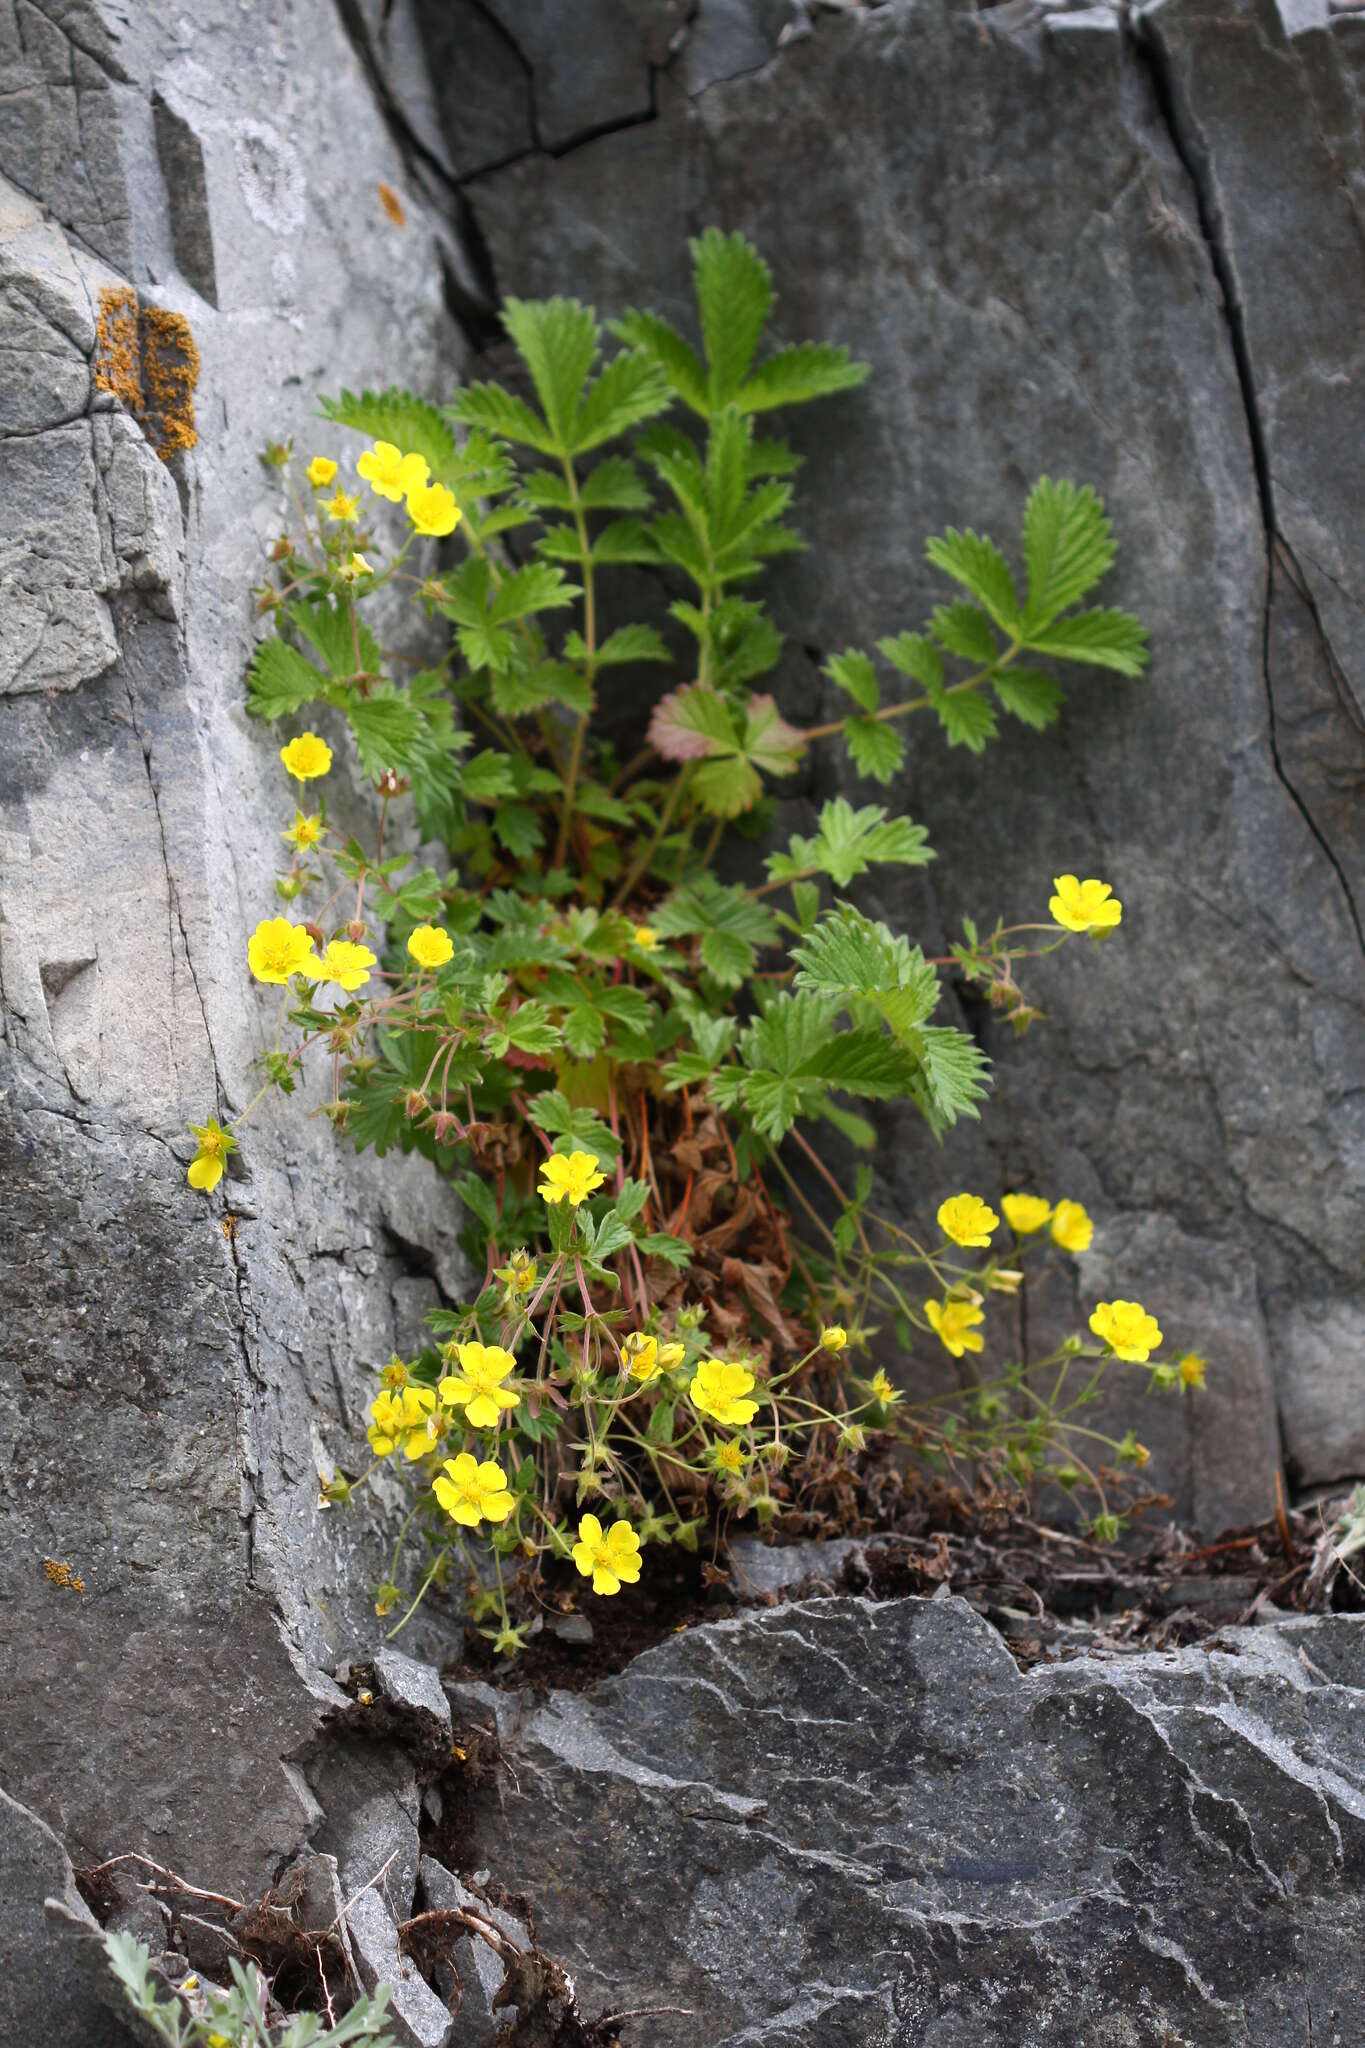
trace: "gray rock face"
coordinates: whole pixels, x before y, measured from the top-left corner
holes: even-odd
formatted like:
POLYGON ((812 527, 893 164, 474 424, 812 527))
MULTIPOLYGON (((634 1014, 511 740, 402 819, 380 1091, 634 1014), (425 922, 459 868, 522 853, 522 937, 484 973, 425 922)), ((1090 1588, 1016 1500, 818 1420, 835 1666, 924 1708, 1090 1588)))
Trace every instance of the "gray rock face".
POLYGON ((0 1974, 0 2021, 4 2021, 6 2038, 18 2043, 35 2037, 36 2016, 42 2014, 42 2037, 56 2044, 81 2042, 87 2048, 128 2048, 130 2036, 113 2018, 65 1947, 61 1967, 53 1969, 58 1927, 96 1936, 96 1922, 75 1886, 71 1864, 57 1836, 38 1816, 0 1790, 0 1949, 5 1969, 0 1974))
MULTIPOLYGON (((210 1203, 186 1186, 190 1120, 243 1109, 269 1027, 244 970, 246 935, 272 909, 279 836, 293 812, 270 736, 245 720, 242 682, 263 548, 288 515, 278 477, 257 461, 269 439, 314 441, 319 391, 397 377, 445 397, 463 344, 445 309, 440 251, 453 232, 413 187, 330 0, 260 22, 228 0, 183 9, 3 0, 0 20, 0 519, 0 1263, 6 1279, 0 1374, 12 1423, 0 1469, 0 1566, 12 1634, 0 1689, 5 1786, 59 1832, 78 1864, 136 1849, 209 1886, 255 1899, 322 1818, 298 1762, 336 1698, 318 1672, 378 1643, 372 1604, 394 1533, 372 1517, 318 1511, 319 1479, 360 1462, 373 1369, 460 1277, 457 1206, 420 1164, 378 1175, 357 1165, 304 1115, 248 1125, 235 1171, 210 1203), (185 320, 200 358, 196 443, 163 463, 131 412, 91 376, 104 291, 185 320), (402 229, 380 204, 380 182, 404 196, 402 229)), ((65 1964, 54 1946, 47 1990, 32 1970, 6 1972, 7 2039, 104 2039, 57 2025, 65 1964)), ((43 1877, 15 1869, 14 1910, 41 1922, 43 1877)), ((440 1610, 403 1640, 411 1653, 444 1641, 440 1610)), ((336 788, 340 814, 364 822, 364 790, 336 788)))
POLYGON ((475 1815, 468 1854, 535 1899, 540 1941, 575 1959, 584 2006, 688 2008, 639 2023, 647 2047, 777 2048, 1073 2048, 1365 2042, 1365 1963, 1357 1936, 1365 1847, 1365 1623, 1347 1618, 1229 1633, 1224 1650, 1039 1667, 1022 1677, 992 1630, 959 1601, 870 1603, 839 1597, 722 1622, 670 1639, 585 1696, 556 1695, 524 1717, 507 1750, 518 1783, 475 1815))
MULTIPOLYGON (((813 694, 809 658, 918 621, 942 593, 921 560, 922 537, 950 522, 1013 536, 1029 482, 1042 471, 1093 481, 1110 506, 1122 550, 1111 599, 1139 610, 1153 632, 1153 670, 1142 685, 1076 684, 1060 727, 1043 738, 1014 729, 980 763, 919 733, 891 800, 927 824, 940 857, 923 882, 883 881, 867 899, 938 952, 963 913, 1024 919, 1043 913, 1053 874, 1071 866, 1112 879, 1126 906, 1123 934, 1099 958, 1068 950, 1032 977, 1050 1021, 1018 1046, 972 1015, 996 1060, 996 1101, 982 1132, 955 1134, 942 1154, 911 1130, 881 1157, 890 1213, 923 1207, 932 1188, 1025 1186, 1086 1200, 1101 1222, 1097 1249, 1128 1247, 1122 1286, 1210 1352, 1218 1398, 1179 1417, 1180 1458, 1155 1476, 1208 1529, 1273 1507, 1276 1409, 1292 1477, 1324 1481, 1360 1467, 1365 1386, 1360 1207, 1365 1155, 1359 793, 1365 765, 1356 646, 1360 579, 1353 454, 1365 425, 1361 380, 1348 374, 1360 342, 1361 19, 1253 0, 1160 0, 1127 32, 1116 10, 907 4, 814 13, 804 38, 762 8, 702 1, 656 85, 657 115, 558 156, 530 153, 468 188, 503 292, 577 291, 607 312, 654 302, 690 325, 685 238, 705 221, 748 231, 774 267, 780 339, 840 338, 875 366, 869 386, 796 422, 804 455, 799 518, 814 551, 781 571, 777 611, 792 639, 780 687, 793 707, 813 694)), ((1031 1300, 1017 1341, 1041 1356, 1075 1308, 1061 1274, 1031 1300)), ((883 794, 822 759, 807 794, 883 794)), ((560 72, 576 48, 561 16, 560 72)))

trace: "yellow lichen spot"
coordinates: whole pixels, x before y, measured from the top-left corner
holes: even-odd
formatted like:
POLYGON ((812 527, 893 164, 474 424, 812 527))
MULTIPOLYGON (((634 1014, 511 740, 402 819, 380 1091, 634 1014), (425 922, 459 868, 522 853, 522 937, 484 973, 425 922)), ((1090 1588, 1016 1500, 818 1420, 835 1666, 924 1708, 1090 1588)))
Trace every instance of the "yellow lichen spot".
POLYGON ((56 1586, 84 1595, 85 1589, 83 1578, 69 1563, 45 1557, 44 1564, 45 1577, 56 1586))
POLYGON ((95 388, 113 394, 137 421, 162 461, 198 443, 193 396, 200 370, 200 354, 184 314, 140 302, 130 287, 104 287, 99 294, 94 371, 95 388))
POLYGON ((380 203, 388 219, 398 228, 406 224, 406 213, 401 200, 393 188, 386 183, 380 182, 377 187, 380 203))
POLYGON ((141 375, 141 349, 136 295, 129 287, 105 287, 100 291, 94 366, 95 389, 111 393, 135 416, 140 416, 143 399, 141 375))

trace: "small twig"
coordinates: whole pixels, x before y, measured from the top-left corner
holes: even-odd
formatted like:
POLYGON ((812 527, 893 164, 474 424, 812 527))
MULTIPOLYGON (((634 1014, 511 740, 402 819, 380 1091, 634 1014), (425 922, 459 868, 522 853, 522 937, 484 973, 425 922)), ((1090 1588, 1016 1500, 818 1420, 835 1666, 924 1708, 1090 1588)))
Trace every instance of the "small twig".
POLYGON ((336 2027, 336 2016, 322 1960, 321 1944, 314 1945, 314 1955, 322 1989, 329 2027, 336 2027))
POLYGON ((1288 1562, 1294 1567, 1299 1561, 1293 1544, 1285 1506, 1280 1473, 1277 1466, 1274 1473, 1276 1498, 1276 1513, 1280 1536, 1288 1562))
POLYGON ((194 1885, 152 1859, 136 1852, 123 1852, 94 1867, 90 1874, 95 1875, 124 1862, 132 1861, 152 1870, 184 1894, 220 1905, 235 1913, 246 1911, 244 1902, 194 1885))
POLYGON ((467 1909, 450 1908, 428 1910, 400 1923, 397 1930, 401 1939, 406 1939, 410 1933, 424 1928, 447 1929, 456 1926, 481 1938, 497 1955, 504 1964, 521 1959, 526 1952, 491 1922, 467 1909))
POLYGON ((693 2017, 697 2016, 696 2009, 682 2008, 670 2005, 658 2005, 649 2007, 628 2009, 604 2015, 594 2024, 599 2028, 617 2025, 624 2021, 653 2016, 674 2015, 693 2017))
POLYGON ((364 1893, 378 1885, 399 1854, 399 1850, 395 1849, 374 1876, 359 1888, 341 1908, 331 1924, 324 1932, 324 1939, 339 1927, 353 1906, 364 1893))

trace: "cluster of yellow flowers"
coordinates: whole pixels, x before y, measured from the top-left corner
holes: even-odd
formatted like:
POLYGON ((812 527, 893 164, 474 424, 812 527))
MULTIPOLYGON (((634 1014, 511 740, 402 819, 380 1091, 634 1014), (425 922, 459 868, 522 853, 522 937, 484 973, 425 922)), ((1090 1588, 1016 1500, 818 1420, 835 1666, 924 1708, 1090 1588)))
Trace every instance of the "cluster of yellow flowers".
MULTIPOLYGON (((1081 1203, 1064 1199, 1054 1204, 1031 1193, 1004 1194, 1001 1205, 1016 1239, 1034 1234, 1047 1226, 1054 1241, 1066 1251, 1077 1255, 1091 1247, 1094 1223, 1081 1203)), ((1089 1318, 1089 1327, 1119 1360, 1146 1363, 1164 1339, 1155 1318, 1135 1301, 1100 1302, 1089 1318)), ((976 1290, 967 1289, 942 1301, 926 1300, 923 1308, 931 1327, 954 1358, 985 1348, 977 1327, 985 1320, 976 1290)), ((960 1247, 987 1248, 1001 1217, 981 1198, 965 1191, 942 1202, 936 1217, 946 1239, 960 1247)), ((1183 1385, 1203 1385, 1204 1361, 1189 1353, 1177 1369, 1183 1385)))
MULTIPOLYGON (((431 481, 429 465, 420 454, 406 453, 387 441, 377 441, 357 459, 357 473, 376 495, 394 503, 403 502, 416 533, 430 537, 443 537, 453 532, 461 516, 452 491, 431 481)), ((322 509, 335 523, 354 524, 358 520, 359 498, 338 488, 331 499, 324 502, 322 509)), ((338 465, 328 457, 313 457, 305 473, 315 492, 333 485, 338 465)), ((354 575, 373 573, 363 556, 350 557, 354 575)))

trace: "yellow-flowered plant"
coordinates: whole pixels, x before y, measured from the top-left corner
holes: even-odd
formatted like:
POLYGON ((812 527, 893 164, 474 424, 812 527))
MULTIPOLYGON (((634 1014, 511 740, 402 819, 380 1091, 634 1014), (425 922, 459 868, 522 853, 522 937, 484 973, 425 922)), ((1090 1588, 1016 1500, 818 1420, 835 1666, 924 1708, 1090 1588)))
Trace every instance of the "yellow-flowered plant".
MULTIPOLYGON (((282 991, 261 1088, 290 1092, 316 1070, 323 1114, 356 1146, 422 1152, 461 1192, 473 1278, 462 1302, 433 1313, 431 1343, 384 1366, 368 1418, 370 1468, 324 1482, 329 1507, 373 1484, 427 1540, 429 1562, 413 1599, 491 1546, 498 1584, 475 1601, 497 1649, 514 1649, 549 1580, 611 1596, 635 1584, 650 1545, 696 1546, 707 1517, 774 1519, 800 1492, 803 1471, 857 1463, 894 1437, 928 1462, 1093 1488, 1101 1518, 1137 1441, 1091 1429, 1086 1411, 1104 1370, 1140 1366, 1152 1387, 1195 1388, 1203 1371, 1154 1356, 1160 1338, 1116 1300, 1044 1360, 1015 1361, 1008 1305, 1043 1260, 1087 1253, 1095 1226, 1072 1191, 936 1189, 936 1231, 876 1205, 870 1168, 843 1181, 822 1155, 822 1131, 867 1150, 898 1102, 942 1136, 983 1101, 987 1064, 975 1041, 935 1014, 945 968, 1022 1031, 1039 1013, 1016 977, 1061 946, 1112 935, 1122 915, 1111 885, 1036 849, 1024 907, 1051 899, 1051 921, 973 925, 939 959, 845 900, 860 876, 930 859, 926 830, 874 795, 900 768, 903 719, 924 710, 950 745, 981 751, 1002 714, 1041 727, 1058 715, 1057 660, 1138 675, 1146 636, 1124 612, 1078 608, 1115 559, 1109 524, 1094 491, 1043 478, 1024 510, 1022 580, 991 540, 952 528, 928 543, 929 562, 957 588, 923 628, 830 656, 823 672, 840 716, 801 730, 772 691, 782 640, 758 593, 767 559, 797 544, 786 520, 795 460, 756 415, 860 384, 866 370, 838 349, 758 351, 768 272, 744 239, 711 231, 693 246, 704 360, 660 321, 625 312, 606 368, 597 317, 574 301, 508 302, 507 327, 527 373, 525 394, 473 384, 445 412, 399 391, 326 401, 323 414, 364 446, 313 451, 258 603, 273 625, 251 664, 250 709, 287 729, 280 760, 297 783, 321 782, 343 756, 373 787, 378 815, 371 845, 336 831, 325 805, 280 816, 292 861, 275 886, 290 915, 263 919, 247 949, 251 975, 282 991), (839 740, 850 787, 766 855, 763 879, 719 881, 711 859, 728 827, 767 828, 777 787, 815 745, 839 740), (633 561, 685 586, 666 625, 605 623, 603 596, 618 564, 633 561), (896 1356, 914 1347, 944 1366, 945 1394, 913 1403, 896 1382, 896 1356), (647 696, 632 749, 617 750, 593 719, 609 694, 625 710, 647 696), (406 593, 422 614, 419 658, 393 651, 395 604, 406 593), (392 814, 415 842, 443 849, 439 868, 393 850, 392 814)), ((227 1126, 195 1125, 194 1186, 234 1172, 227 1126)), ((384 1614, 400 1606, 398 1557, 376 1602, 384 1614)))

